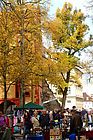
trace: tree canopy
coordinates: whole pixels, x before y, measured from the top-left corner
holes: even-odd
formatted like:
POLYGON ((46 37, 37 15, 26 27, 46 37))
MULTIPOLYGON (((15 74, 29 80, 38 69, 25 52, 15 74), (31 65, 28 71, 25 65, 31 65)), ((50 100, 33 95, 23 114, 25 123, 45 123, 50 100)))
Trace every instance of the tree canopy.
POLYGON ((38 84, 43 79, 45 79, 58 88, 60 92, 63 96, 62 107, 64 107, 68 89, 71 80, 78 81, 79 82, 78 77, 80 73, 80 70, 82 66, 80 62, 80 57, 77 55, 81 52, 86 48, 92 44, 91 40, 84 38, 88 32, 89 28, 85 23, 85 17, 81 10, 73 10, 71 3, 65 3, 62 9, 58 9, 56 12, 56 16, 54 19, 45 21, 47 16, 47 12, 45 8, 45 1, 41 0, 34 0, 29 2, 23 1, 17 0, 19 1, 13 1, 9 0, 8 3, 6 1, 2 0, 3 5, 0 12, 0 19, 1 23, 0 26, 0 80, 3 81, 5 100, 7 97, 7 89, 6 85, 13 82, 20 81, 22 85, 21 87, 23 92, 23 87, 25 83, 31 80, 34 84, 38 84), (45 32, 51 37, 48 39, 52 40, 53 45, 46 48, 43 46, 42 36, 45 32), (41 7, 42 4, 42 9, 41 7))
POLYGON ((63 95, 62 106, 64 109, 67 93, 68 89, 71 79, 74 78, 75 82, 78 81, 78 76, 76 77, 76 72, 78 72, 77 74, 79 75, 81 73, 79 73, 82 66, 80 63, 80 59, 79 54, 81 52, 86 48, 91 45, 92 42, 88 39, 85 38, 85 36, 88 32, 89 28, 87 24, 86 26, 85 19, 85 17, 81 10, 75 10, 71 9, 73 8, 71 4, 66 2, 61 10, 59 8, 56 12, 56 18, 46 23, 46 26, 48 30, 49 28, 48 33, 50 34, 52 42, 53 42, 53 46, 50 47, 47 54, 48 56, 48 60, 52 62, 50 65, 49 69, 50 69, 49 75, 46 79, 50 81, 49 82, 55 85, 59 89, 61 94, 63 95))
MULTIPOLYGON (((27 82, 28 78, 30 81, 33 78, 34 83, 37 83, 39 75, 39 61, 41 60, 42 56, 42 34, 41 29, 43 28, 41 20, 42 17, 42 19, 43 23, 46 16, 46 11, 43 6, 41 11, 41 4, 42 4, 41 0, 37 1, 32 1, 28 3, 29 2, 21 1, 11 1, 7 2, 3 0, 2 3, 2 7, 0 13, 0 22, 1 20, 0 29, 0 56, 1 60, 0 67, 0 80, 3 81, 4 89, 4 99, 7 99, 7 93, 8 89, 7 86, 8 84, 10 88, 10 86, 11 83, 19 81, 22 83, 23 83, 27 82)), ((22 90, 24 90, 24 87, 22 87, 22 90)), ((22 91, 21 91, 22 97, 23 95, 22 91)))

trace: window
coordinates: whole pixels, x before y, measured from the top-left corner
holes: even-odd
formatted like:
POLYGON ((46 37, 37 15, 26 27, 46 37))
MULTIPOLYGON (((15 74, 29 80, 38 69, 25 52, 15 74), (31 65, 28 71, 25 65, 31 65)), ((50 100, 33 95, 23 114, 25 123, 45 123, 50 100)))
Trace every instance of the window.
POLYGON ((67 103, 71 103, 71 100, 68 100, 67 103))
POLYGON ((72 88, 68 87, 68 92, 66 93, 71 94, 71 89, 72 88))
POLYGON ((25 93, 25 97, 30 97, 30 94, 27 90, 25 93))

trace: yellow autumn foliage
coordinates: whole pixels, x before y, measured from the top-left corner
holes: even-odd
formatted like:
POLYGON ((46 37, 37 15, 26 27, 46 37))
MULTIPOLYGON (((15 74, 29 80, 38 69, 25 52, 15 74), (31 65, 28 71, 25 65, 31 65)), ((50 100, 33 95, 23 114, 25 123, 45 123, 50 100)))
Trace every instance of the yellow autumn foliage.
POLYGON ((90 40, 85 38, 85 36, 88 32, 89 28, 87 24, 86 26, 85 19, 85 17, 81 10, 73 10, 73 6, 69 3, 65 3, 62 9, 57 9, 56 16, 54 19, 49 22, 45 24, 48 30, 48 32, 51 36, 53 44, 53 46, 49 48, 49 62, 50 60, 50 55, 51 57, 51 62, 53 63, 50 68, 50 72, 51 72, 47 79, 59 89, 60 89, 61 94, 63 94, 63 98, 62 107, 64 107, 67 93, 69 87, 71 83, 70 82, 72 81, 80 85, 80 80, 78 74, 77 70, 76 72, 76 68, 80 70, 80 58, 77 54, 85 48, 91 45, 92 43, 90 40), (74 74, 73 75, 73 70, 76 73, 74 74))

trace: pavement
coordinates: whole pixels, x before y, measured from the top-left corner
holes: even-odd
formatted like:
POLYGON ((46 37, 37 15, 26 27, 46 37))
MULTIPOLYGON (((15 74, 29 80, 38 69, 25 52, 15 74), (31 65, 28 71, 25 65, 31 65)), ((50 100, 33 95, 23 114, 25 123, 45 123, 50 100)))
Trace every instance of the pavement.
POLYGON ((16 137, 15 140, 23 140, 23 138, 22 138, 18 137, 20 138, 16 137))

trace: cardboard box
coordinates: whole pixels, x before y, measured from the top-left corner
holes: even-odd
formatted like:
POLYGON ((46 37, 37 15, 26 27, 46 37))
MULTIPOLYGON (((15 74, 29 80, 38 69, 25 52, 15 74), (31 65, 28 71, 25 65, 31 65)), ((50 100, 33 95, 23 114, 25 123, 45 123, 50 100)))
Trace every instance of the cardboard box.
POLYGON ((59 136, 50 136, 50 140, 61 140, 61 137, 59 136))
POLYGON ((59 136, 61 134, 60 129, 56 128, 58 129, 50 129, 50 136, 54 136, 52 135, 56 136, 59 136))
POLYGON ((61 140, 61 136, 55 136, 55 140, 61 140))
MULTIPOLYGON (((87 136, 80 136, 80 140, 87 140, 86 137, 87 136)), ((76 140, 78 140, 78 137, 76 135, 76 140)))
POLYGON ((55 136, 50 136, 50 140, 55 140, 55 136))

